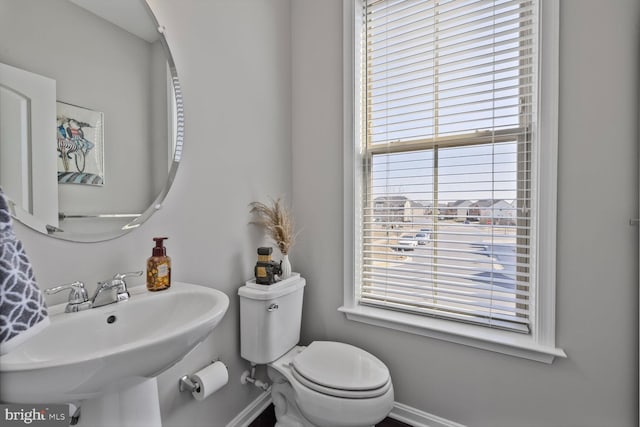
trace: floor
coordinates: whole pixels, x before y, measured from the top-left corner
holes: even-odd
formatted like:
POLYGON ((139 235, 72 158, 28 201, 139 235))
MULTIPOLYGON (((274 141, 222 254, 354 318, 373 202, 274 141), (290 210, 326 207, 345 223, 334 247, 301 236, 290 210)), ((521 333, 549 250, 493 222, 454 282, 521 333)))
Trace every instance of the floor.
MULTIPOLYGON (((268 406, 263 413, 258 416, 248 427, 272 427, 275 425, 276 421, 273 404, 268 406)), ((375 426, 377 427, 411 427, 411 426, 396 420, 390 418, 386 418, 375 426)))

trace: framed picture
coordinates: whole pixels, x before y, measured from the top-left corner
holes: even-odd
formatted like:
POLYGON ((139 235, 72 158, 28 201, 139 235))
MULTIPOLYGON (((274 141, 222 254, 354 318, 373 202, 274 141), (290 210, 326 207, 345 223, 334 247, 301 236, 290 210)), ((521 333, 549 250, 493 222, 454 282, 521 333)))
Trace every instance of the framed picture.
POLYGON ((61 102, 57 102, 57 132, 58 184, 74 184, 100 186, 104 185, 104 168, 103 113, 61 102))

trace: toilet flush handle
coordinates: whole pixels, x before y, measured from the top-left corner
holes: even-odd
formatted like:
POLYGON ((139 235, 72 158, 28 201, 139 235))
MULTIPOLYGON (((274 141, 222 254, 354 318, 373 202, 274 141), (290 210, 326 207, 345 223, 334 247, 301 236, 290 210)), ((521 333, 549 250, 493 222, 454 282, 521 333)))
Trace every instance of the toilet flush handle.
POLYGON ((268 306, 267 311, 270 312, 277 310, 278 310, 279 306, 277 305, 279 304, 273 303, 268 306))

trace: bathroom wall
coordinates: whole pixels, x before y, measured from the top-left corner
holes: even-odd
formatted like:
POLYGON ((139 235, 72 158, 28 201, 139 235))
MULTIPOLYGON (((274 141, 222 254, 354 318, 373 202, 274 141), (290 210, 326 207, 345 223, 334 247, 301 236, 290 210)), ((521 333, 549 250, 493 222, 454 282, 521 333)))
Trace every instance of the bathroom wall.
POLYGON ((494 427, 535 426, 623 427, 637 425, 638 383, 638 230, 628 223, 638 212, 638 94, 640 75, 640 3, 635 0, 564 0, 560 2, 560 78, 557 307, 557 342, 569 356, 549 365, 349 321, 338 310, 343 297, 342 106, 342 0, 296 0, 292 2, 292 59, 293 95, 292 110, 293 188, 295 211, 301 231, 291 256, 294 269, 307 277, 303 326, 304 341, 327 339, 347 341, 371 351, 388 364, 393 378, 397 401, 465 425, 494 427))
MULTIPOLYGON (((222 322, 209 339, 182 361, 159 377, 159 389, 164 427, 224 426, 259 395, 257 388, 240 385, 239 377, 247 365, 240 357, 237 288, 253 275, 256 241, 248 226, 248 204, 255 200, 266 200, 267 195, 289 197, 291 193, 290 79, 290 4, 288 0, 248 1, 151 0, 151 4, 166 32, 175 60, 184 93, 186 128, 183 158, 173 186, 162 209, 140 228, 119 239, 97 244, 76 244, 44 237, 20 225, 15 226, 18 236, 22 239, 33 264, 41 288, 82 279, 93 292, 97 280, 108 278, 118 271, 142 270, 151 251, 153 236, 168 236, 167 250, 173 261, 173 280, 195 283, 221 290, 230 297, 230 308, 222 322), (184 374, 194 372, 217 357, 229 366, 230 382, 225 388, 203 402, 196 402, 190 395, 178 393, 177 379, 184 374)), ((57 295, 48 302, 61 302, 65 296, 57 295)), ((131 285, 144 284, 144 279, 130 280, 131 285)))

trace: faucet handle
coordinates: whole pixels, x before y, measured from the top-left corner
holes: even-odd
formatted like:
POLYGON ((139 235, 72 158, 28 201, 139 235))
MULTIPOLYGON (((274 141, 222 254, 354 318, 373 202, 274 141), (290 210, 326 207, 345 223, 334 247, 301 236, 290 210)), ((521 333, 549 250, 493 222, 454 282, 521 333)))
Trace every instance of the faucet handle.
POLYGON ((114 275, 112 279, 109 279, 104 281, 98 282, 99 287, 104 289, 116 287, 118 288, 118 292, 127 292, 127 287, 126 283, 124 279, 127 277, 139 276, 143 274, 143 271, 138 271, 136 272, 118 273, 114 275))
POLYGON ((119 302, 128 300, 131 294, 128 292, 127 285, 124 279, 127 277, 137 276, 141 276, 143 273, 143 271, 139 271, 135 272, 118 273, 113 276, 113 278, 102 282, 98 282, 99 286, 93 299, 95 305, 95 302, 101 292, 107 289, 114 288, 116 289, 115 294, 116 301, 114 302, 119 302))
POLYGON ((128 277, 137 277, 142 275, 144 271, 134 271, 136 272, 116 273, 113 277, 113 279, 119 280, 123 280, 128 277))
POLYGON ((45 294, 54 294, 67 289, 71 289, 68 298, 68 303, 65 308, 65 312, 68 313, 81 311, 91 307, 91 303, 89 300, 88 295, 83 282, 75 281, 75 282, 45 289, 45 294))
POLYGON ((75 304, 87 302, 89 298, 83 282, 76 281, 71 283, 65 284, 50 288, 44 290, 45 294, 54 294, 67 289, 71 289, 71 292, 69 294, 68 303, 75 304))

